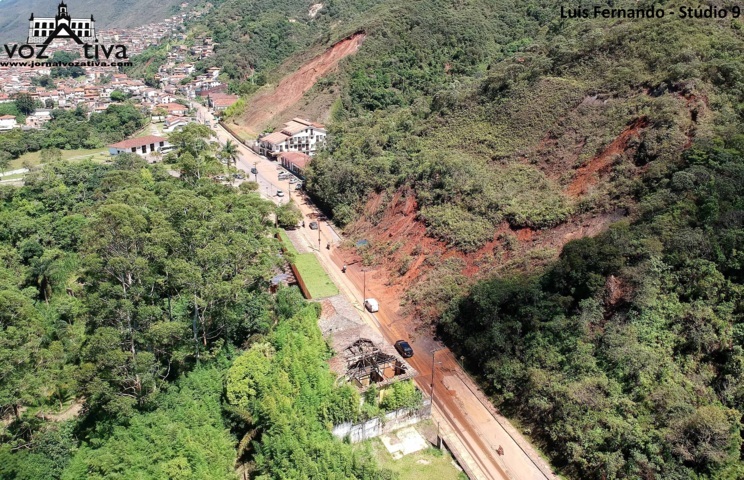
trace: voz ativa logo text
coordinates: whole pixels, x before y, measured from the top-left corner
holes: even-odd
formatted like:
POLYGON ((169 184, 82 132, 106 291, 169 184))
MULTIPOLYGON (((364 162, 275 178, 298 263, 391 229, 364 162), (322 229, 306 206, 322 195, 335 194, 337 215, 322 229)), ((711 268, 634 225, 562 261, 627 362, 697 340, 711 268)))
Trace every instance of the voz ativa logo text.
POLYGON ((107 45, 99 44, 96 32, 95 21, 93 15, 88 18, 71 18, 66 4, 62 1, 58 6, 56 17, 35 18, 33 12, 29 20, 28 38, 25 44, 4 45, 5 52, 9 58, 19 57, 23 59, 49 59, 45 52, 49 45, 56 39, 70 39, 82 46, 84 57, 90 60, 109 59, 128 59, 125 45, 107 45))

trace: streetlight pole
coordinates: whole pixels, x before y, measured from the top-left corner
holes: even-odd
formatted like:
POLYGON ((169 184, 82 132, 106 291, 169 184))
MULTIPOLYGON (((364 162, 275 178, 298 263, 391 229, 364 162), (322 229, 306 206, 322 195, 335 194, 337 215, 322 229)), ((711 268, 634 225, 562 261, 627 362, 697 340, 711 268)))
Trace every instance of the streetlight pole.
POLYGON ((361 270, 363 271, 363 301, 366 301, 366 269, 361 270))
POLYGON ((254 168, 256 173, 253 175, 255 175, 255 179, 256 183, 258 183, 257 174, 258 174, 257 167, 257 162, 254 162, 254 168))

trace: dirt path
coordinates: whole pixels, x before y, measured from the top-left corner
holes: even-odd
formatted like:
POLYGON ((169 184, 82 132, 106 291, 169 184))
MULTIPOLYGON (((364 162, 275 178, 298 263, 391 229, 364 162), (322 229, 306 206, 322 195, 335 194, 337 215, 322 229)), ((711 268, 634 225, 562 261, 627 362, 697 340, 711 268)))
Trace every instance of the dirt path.
POLYGON ((356 53, 365 37, 365 33, 357 33, 335 44, 324 52, 302 65, 299 69, 283 78, 273 90, 259 93, 250 101, 246 111, 237 122, 244 130, 257 134, 261 132, 274 117, 293 106, 296 102, 300 101, 305 93, 323 76, 336 67, 341 60, 347 56, 356 53))

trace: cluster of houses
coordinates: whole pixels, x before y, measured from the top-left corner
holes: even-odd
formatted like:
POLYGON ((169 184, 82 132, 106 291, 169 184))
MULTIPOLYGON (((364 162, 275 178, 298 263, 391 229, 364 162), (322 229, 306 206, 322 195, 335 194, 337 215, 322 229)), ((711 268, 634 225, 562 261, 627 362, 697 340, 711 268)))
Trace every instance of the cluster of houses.
POLYGON ((214 48, 218 45, 209 37, 200 37, 195 40, 195 45, 190 47, 185 45, 173 45, 165 63, 160 66, 156 79, 160 82, 161 88, 167 92, 180 95, 193 100, 198 96, 206 96, 202 93, 218 88, 226 90, 227 86, 219 80, 220 71, 219 67, 212 67, 202 74, 195 75, 196 70, 194 63, 214 55, 214 48))
MULTIPOLYGON (((164 20, 134 29, 97 30, 98 38, 105 43, 126 44, 130 57, 168 38, 184 40, 181 44, 172 46, 156 77, 159 89, 148 85, 143 80, 135 79, 104 66, 82 66, 86 75, 75 78, 54 78, 52 86, 39 82, 39 78, 53 73, 49 67, 28 67, 24 66, 0 67, 0 103, 13 101, 13 95, 22 92, 29 93, 38 104, 43 106, 27 117, 25 125, 19 125, 16 118, 10 115, 0 116, 0 132, 18 128, 41 128, 50 119, 52 108, 73 109, 80 107, 91 113, 101 112, 121 100, 121 94, 150 111, 153 121, 163 123, 163 133, 170 133, 192 122, 188 107, 179 102, 179 98, 196 99, 209 106, 216 116, 239 100, 238 96, 229 94, 227 85, 220 80, 221 69, 217 67, 208 68, 204 73, 197 74, 195 63, 213 55, 217 43, 209 36, 205 34, 187 42, 182 27, 186 20, 203 15, 204 11, 191 10, 164 20)), ((325 142, 327 132, 323 125, 300 118, 294 118, 277 131, 260 137, 251 147, 258 153, 279 162, 287 169, 301 177, 312 156, 325 142)), ((165 137, 148 136, 123 141, 109 146, 110 154, 115 155, 126 152, 147 155, 170 148, 165 137)), ((52 54, 57 51, 78 52, 79 46, 65 39, 55 39, 48 47, 47 53, 52 54)), ((182 4, 184 11, 188 4, 182 4)))
MULTIPOLYGON (((86 76, 74 78, 54 78, 54 87, 35 85, 37 78, 52 74, 51 68, 47 67, 14 66, 0 66, 0 103, 13 101, 13 96, 17 93, 28 93, 44 107, 27 117, 25 125, 18 124, 16 119, 4 118, 0 120, 0 131, 16 128, 40 128, 51 118, 50 113, 52 108, 71 109, 82 107, 89 112, 98 112, 106 110, 115 101, 110 98, 114 91, 121 91, 154 111, 158 105, 169 104, 176 101, 175 92, 169 92, 147 86, 142 80, 131 79, 107 66, 82 66, 86 76)), ((120 44, 125 45, 130 58, 140 53, 147 47, 158 44, 166 38, 181 35, 182 26, 186 20, 202 15, 204 11, 185 11, 189 3, 183 3, 182 8, 183 12, 162 21, 131 29, 123 29, 97 30, 98 40, 106 44, 120 44)), ((44 53, 51 57, 57 51, 80 54, 80 46, 68 39, 54 39, 44 53)), ((215 71, 209 74, 216 78, 215 71)), ((212 40, 206 39, 208 45, 212 40)))

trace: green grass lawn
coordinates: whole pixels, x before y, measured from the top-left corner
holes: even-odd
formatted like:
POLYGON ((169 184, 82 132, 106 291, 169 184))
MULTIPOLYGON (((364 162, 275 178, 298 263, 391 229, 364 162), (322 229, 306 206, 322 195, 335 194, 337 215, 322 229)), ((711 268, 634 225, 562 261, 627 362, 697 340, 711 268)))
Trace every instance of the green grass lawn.
MULTIPOLYGON (((110 156, 107 148, 100 148, 96 149, 88 149, 62 150, 62 160, 81 160, 90 157, 95 161, 104 161, 110 158, 110 156)), ((41 151, 27 153, 16 159, 10 162, 8 170, 14 170, 24 168, 24 162, 26 162, 32 166, 38 166, 40 163, 40 159, 41 151)))
POLYGON ((288 236, 284 230, 279 230, 279 235, 282 243, 288 252, 295 256, 299 255, 299 253, 294 246, 288 236))
POLYGON ((360 448, 369 448, 377 462, 381 467, 391 470, 397 473, 401 479, 417 479, 462 480, 468 478, 452 464, 453 459, 448 452, 432 448, 409 454, 397 460, 393 458, 379 439, 375 438, 361 444, 360 448))
POLYGON ((333 296, 339 293, 338 289, 329 277, 317 259, 314 253, 307 253, 296 255, 294 263, 308 290, 311 298, 315 299, 333 296))

